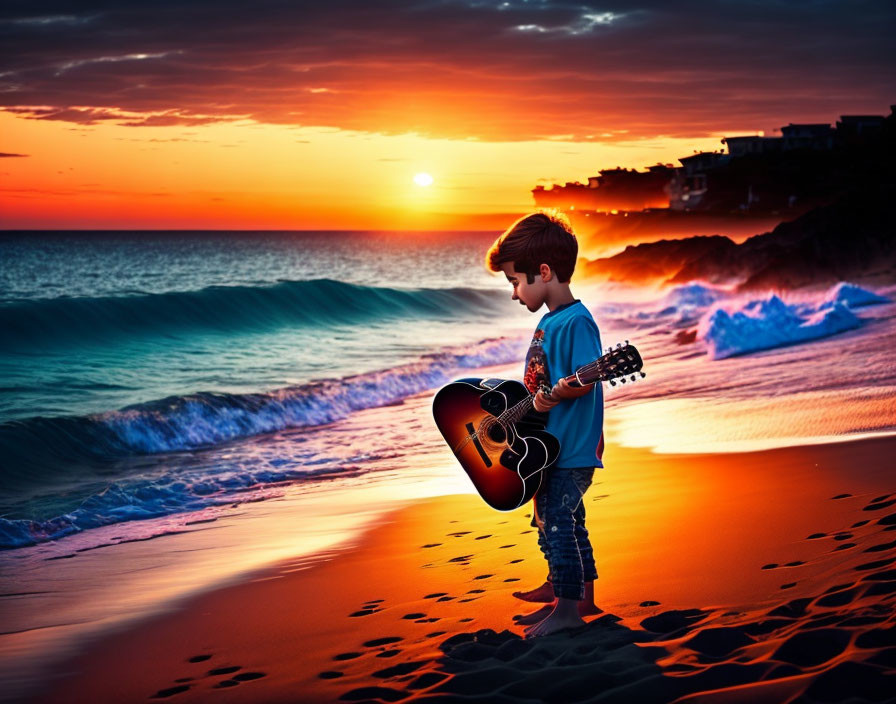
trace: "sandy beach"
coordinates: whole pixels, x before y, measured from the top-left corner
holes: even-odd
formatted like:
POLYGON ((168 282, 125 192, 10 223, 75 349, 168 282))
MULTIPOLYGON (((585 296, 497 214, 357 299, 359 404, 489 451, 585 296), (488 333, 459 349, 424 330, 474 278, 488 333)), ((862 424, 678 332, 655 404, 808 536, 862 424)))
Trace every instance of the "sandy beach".
POLYGON ((896 689, 894 627, 896 491, 891 474, 896 438, 883 438, 737 454, 672 455, 610 445, 586 497, 589 529, 597 560, 596 604, 603 610, 578 631, 527 640, 513 618, 541 606, 514 599, 512 592, 540 585, 547 573, 525 507, 506 515, 491 510, 475 495, 457 495, 421 500, 384 516, 347 549, 331 551, 309 569, 306 560, 281 561, 241 581, 181 603, 176 609, 98 640, 61 666, 32 702, 135 702, 148 700, 246 702, 413 701, 684 702, 887 701, 896 689))

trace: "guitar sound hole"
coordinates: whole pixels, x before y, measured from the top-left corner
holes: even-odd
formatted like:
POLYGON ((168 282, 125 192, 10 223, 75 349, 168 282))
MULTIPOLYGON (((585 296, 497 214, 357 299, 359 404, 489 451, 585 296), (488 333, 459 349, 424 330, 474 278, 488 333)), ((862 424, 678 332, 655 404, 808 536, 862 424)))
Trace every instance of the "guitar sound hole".
POLYGON ((506 439, 506 433, 503 427, 500 423, 495 423, 487 429, 487 434, 490 440, 496 443, 503 443, 506 439))

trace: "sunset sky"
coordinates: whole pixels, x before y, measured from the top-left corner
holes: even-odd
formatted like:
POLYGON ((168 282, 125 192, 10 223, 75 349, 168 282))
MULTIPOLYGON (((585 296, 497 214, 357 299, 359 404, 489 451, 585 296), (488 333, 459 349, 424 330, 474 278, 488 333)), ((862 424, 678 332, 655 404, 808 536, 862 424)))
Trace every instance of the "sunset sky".
POLYGON ((790 122, 833 122, 842 114, 887 114, 896 97, 896 7, 891 2, 780 0, 701 2, 574 3, 539 1, 451 2, 132 2, 3 2, 0 19, 0 228, 371 229, 491 229, 507 224, 505 215, 532 208, 531 187, 541 183, 586 179, 600 169, 670 163, 697 150, 720 150, 722 135, 772 133, 790 122), (432 185, 417 185, 415 175, 431 174, 432 185))

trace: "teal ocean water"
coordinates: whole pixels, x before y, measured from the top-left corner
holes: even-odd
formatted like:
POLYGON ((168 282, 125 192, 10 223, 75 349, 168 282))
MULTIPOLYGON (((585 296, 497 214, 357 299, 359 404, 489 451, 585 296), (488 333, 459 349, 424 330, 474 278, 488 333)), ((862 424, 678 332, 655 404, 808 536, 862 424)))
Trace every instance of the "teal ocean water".
POLYGON ((389 404, 446 382, 462 371, 520 358, 520 331, 532 323, 522 309, 510 305, 506 282, 486 272, 482 258, 495 233, 433 233, 107 232, 47 233, 25 232, 0 234, 0 519, 0 549, 17 548, 104 526, 224 504, 259 484, 341 474, 349 464, 354 472, 365 458, 327 457, 313 451, 287 461, 256 450, 268 433, 331 423, 357 410, 389 404), (256 439, 250 453, 240 450, 248 439, 256 439))
MULTIPOLYGON (((522 364, 536 317, 511 300, 507 281, 486 271, 483 256, 496 233, 252 232, 6 232, 0 238, 0 550, 27 549, 79 533, 79 550, 101 543, 99 528, 116 524, 119 541, 165 534, 166 518, 275 496, 277 485, 326 482, 416 463, 423 434, 406 432, 407 423, 433 425, 418 412, 392 421, 396 428, 359 427, 343 423, 358 412, 399 403, 483 368, 522 364)), ((895 382, 891 357, 896 289, 868 290, 846 283, 791 295, 743 294, 697 282, 664 290, 591 288, 577 279, 574 288, 595 314, 605 346, 632 337, 647 361, 650 380, 633 388, 618 386, 607 394, 608 417, 633 417, 618 429, 618 440, 676 450, 719 451, 738 443, 792 443, 796 437, 893 430, 891 401, 895 382), (764 412, 769 396, 792 399, 793 414, 764 412), (836 403, 837 413, 809 418, 803 410, 836 403)), ((431 450, 444 449, 429 426, 431 450)))

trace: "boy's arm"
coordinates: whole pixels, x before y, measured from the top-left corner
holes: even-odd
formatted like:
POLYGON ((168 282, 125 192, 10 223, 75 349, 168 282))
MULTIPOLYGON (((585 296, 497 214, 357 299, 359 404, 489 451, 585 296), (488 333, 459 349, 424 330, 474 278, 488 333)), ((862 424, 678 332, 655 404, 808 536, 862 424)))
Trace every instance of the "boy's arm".
POLYGON ((565 378, 561 378, 553 387, 550 392, 550 396, 547 398, 541 390, 538 391, 533 402, 533 408, 539 412, 546 412, 564 400, 573 399, 578 398, 587 394, 593 389, 594 383, 584 386, 572 386, 567 382, 565 378))

